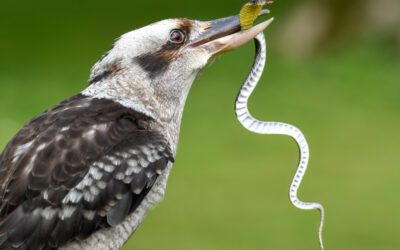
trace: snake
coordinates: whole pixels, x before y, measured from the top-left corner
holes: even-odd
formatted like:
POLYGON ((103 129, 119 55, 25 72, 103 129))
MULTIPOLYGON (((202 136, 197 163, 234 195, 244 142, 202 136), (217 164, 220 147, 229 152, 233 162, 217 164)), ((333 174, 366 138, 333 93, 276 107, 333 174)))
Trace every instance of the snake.
MULTIPOLYGON (((310 157, 310 150, 306 138, 300 129, 290 124, 279 122, 271 122, 259 121, 252 116, 248 108, 248 101, 259 82, 266 66, 267 54, 267 43, 263 31, 255 37, 255 56, 252 68, 245 81, 242 85, 238 94, 235 105, 235 110, 237 118, 244 128, 254 133, 268 135, 283 135, 291 137, 297 143, 299 150, 299 163, 289 190, 289 197, 291 202, 296 208, 304 210, 319 210, 320 214, 320 223, 318 232, 320 247, 323 250, 324 248, 322 233, 324 224, 325 212, 324 207, 319 203, 306 202, 302 201, 298 198, 298 191, 307 170, 310 157)), ((251 27, 266 1, 253 1, 248 2, 242 9, 240 15, 241 17, 242 29, 247 29, 251 27)))

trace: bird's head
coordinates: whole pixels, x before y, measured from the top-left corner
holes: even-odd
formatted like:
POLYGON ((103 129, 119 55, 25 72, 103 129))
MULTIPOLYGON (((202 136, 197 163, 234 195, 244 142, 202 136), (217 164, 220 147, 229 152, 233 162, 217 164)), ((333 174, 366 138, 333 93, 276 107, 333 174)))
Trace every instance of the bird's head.
MULTIPOLYGON (((112 98, 126 105, 139 108, 144 112, 150 113, 162 120, 180 119, 184 104, 190 88, 197 75, 215 56, 238 47, 251 40, 268 26, 272 20, 266 21, 246 31, 240 31, 239 15, 207 22, 195 21, 187 19, 172 19, 164 20, 122 35, 115 43, 112 49, 93 67, 90 78, 90 86, 85 92, 94 96, 112 98)), ((260 15, 268 14, 264 10, 260 15)))

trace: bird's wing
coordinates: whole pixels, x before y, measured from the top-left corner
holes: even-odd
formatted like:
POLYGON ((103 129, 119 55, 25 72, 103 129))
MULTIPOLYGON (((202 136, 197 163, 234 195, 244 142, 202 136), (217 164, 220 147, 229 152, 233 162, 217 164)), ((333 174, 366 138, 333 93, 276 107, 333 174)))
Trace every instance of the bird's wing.
POLYGON ((6 147, 0 164, 0 249, 28 249, 54 248, 74 239, 82 239, 103 227, 114 226, 122 222, 127 215, 136 209, 151 188, 157 178, 173 159, 168 143, 164 137, 148 128, 152 119, 109 100, 93 99, 80 95, 64 102, 35 119, 23 128, 6 147))

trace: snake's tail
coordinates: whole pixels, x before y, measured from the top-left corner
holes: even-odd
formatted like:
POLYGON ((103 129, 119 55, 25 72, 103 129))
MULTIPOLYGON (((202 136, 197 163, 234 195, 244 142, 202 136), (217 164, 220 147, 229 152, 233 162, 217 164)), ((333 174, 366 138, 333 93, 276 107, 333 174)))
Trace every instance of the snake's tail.
POLYGON ((248 100, 256 87, 260 79, 266 63, 266 55, 267 51, 266 46, 266 41, 263 33, 261 33, 255 38, 256 50, 256 55, 253 67, 238 95, 236 102, 236 114, 239 121, 247 130, 260 134, 286 135, 292 137, 296 142, 300 151, 300 157, 299 164, 292 182, 289 195, 290 200, 295 207, 304 210, 319 210, 320 212, 319 240, 321 249, 324 249, 322 234, 325 212, 323 206, 318 203, 309 203, 300 201, 297 194, 307 169, 309 160, 309 147, 306 139, 302 132, 297 128, 289 124, 274 122, 263 122, 256 119, 251 115, 248 109, 248 100))
POLYGON ((321 204, 319 209, 320 213, 320 222, 318 234, 319 235, 319 239, 321 250, 324 250, 324 246, 323 237, 322 238, 324 224, 325 218, 325 213, 324 209, 322 205, 321 204))
POLYGON ((299 164, 292 182, 290 189, 289 196, 290 200, 294 206, 300 209, 305 210, 319 210, 320 214, 320 223, 318 232, 321 249, 324 249, 323 242, 322 234, 324 223, 324 208, 321 204, 317 203, 304 202, 298 199, 298 191, 305 175, 308 167, 309 161, 309 147, 306 139, 303 133, 297 128, 291 125, 287 124, 283 124, 280 128, 276 133, 291 136, 295 141, 299 149, 300 158, 299 160, 299 164))

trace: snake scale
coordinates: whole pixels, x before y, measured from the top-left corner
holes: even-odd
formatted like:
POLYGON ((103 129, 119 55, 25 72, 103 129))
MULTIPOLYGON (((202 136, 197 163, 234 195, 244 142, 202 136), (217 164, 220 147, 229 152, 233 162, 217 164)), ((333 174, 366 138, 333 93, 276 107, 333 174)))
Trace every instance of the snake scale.
MULTIPOLYGON (((278 135, 284 135, 289 136, 294 139, 298 146, 300 155, 299 163, 294 177, 290 187, 289 194, 290 200, 295 207, 304 210, 319 210, 321 215, 319 230, 319 240, 321 249, 324 249, 322 233, 324 222, 324 208, 321 204, 301 201, 298 197, 298 191, 307 169, 310 155, 309 147, 306 139, 304 135, 299 129, 292 125, 279 122, 268 122, 260 121, 254 118, 249 111, 248 106, 248 100, 259 82, 266 65, 267 51, 267 46, 264 34, 260 33, 255 39, 255 57, 252 69, 242 86, 236 100, 235 109, 238 120, 246 129, 257 134, 278 135)), ((260 10, 259 6, 265 5, 266 1, 251 1, 243 7, 241 12, 242 26, 243 30, 251 27, 260 10), (247 26, 243 28, 243 23, 247 26)))

